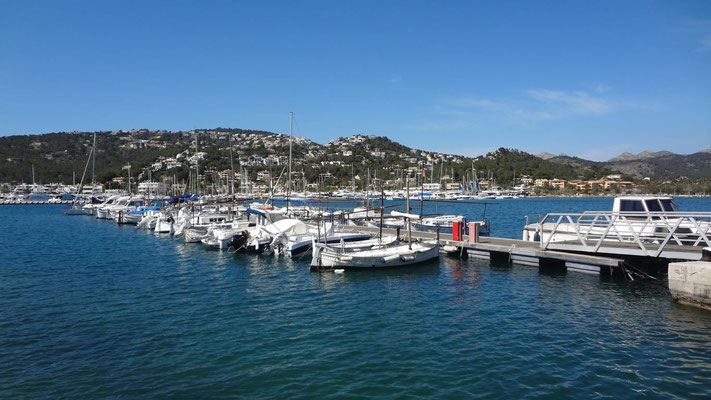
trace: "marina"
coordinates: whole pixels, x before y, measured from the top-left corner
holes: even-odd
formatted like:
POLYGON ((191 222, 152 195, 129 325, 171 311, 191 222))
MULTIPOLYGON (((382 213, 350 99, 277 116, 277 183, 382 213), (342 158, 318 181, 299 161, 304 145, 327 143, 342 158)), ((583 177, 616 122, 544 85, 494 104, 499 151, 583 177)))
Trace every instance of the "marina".
POLYGON ((599 2, 402 2, 365 0, 357 2, 108 2, 4 1, 0 21, 0 346, 0 400, 28 399, 393 399, 711 399, 711 78, 711 4, 708 0, 599 2))

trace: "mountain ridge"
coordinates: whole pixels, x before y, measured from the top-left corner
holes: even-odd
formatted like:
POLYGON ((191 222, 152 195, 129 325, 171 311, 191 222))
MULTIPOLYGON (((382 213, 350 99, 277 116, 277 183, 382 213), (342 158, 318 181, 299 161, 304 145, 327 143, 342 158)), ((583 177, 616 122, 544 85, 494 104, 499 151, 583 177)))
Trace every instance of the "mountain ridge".
MULTIPOLYGON (((535 155, 520 150, 503 148, 475 157, 471 157, 412 148, 394 141, 385 136, 358 134, 339 138, 323 144, 301 137, 294 137, 293 150, 295 167, 311 180, 322 174, 329 174, 340 182, 351 179, 352 174, 364 175, 369 169, 381 176, 397 176, 407 169, 412 173, 426 169, 428 178, 449 176, 450 182, 471 179, 473 168, 481 179, 494 176, 498 184, 507 184, 513 181, 513 176, 549 179, 599 179, 614 173, 622 174, 625 178, 678 179, 711 179, 711 151, 702 151, 687 156, 666 152, 643 152, 628 160, 608 161, 592 161, 563 154, 540 153, 535 155)), ((288 135, 266 131, 219 127, 189 131, 141 130, 97 131, 96 176, 98 182, 106 182, 126 174, 124 166, 130 165, 139 178, 151 168, 154 178, 167 177, 184 180, 189 177, 191 165, 185 160, 196 153, 195 138, 199 138, 199 149, 203 154, 200 163, 201 174, 229 170, 229 144, 232 139, 236 169, 243 167, 251 174, 283 164, 288 152, 288 135), (167 165, 173 165, 169 172, 167 165)), ((57 132, 38 135, 19 135, 0 137, 0 182, 32 182, 32 168, 41 180, 68 183, 79 180, 86 164, 94 132, 57 132)))

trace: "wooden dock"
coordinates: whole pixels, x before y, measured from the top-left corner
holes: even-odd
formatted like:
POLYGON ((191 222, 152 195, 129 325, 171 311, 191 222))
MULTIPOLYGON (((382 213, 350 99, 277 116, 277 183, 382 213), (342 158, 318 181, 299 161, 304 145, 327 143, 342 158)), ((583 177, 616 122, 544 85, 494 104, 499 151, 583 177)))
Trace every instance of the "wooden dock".
MULTIPOLYGON (((543 267, 564 268, 565 270, 590 274, 611 275, 621 273, 626 273, 626 268, 630 267, 630 256, 625 254, 624 250, 618 254, 585 254, 585 252, 542 249, 540 243, 513 239, 480 236, 478 243, 470 243, 466 234, 463 241, 452 241, 452 233, 439 233, 439 242, 441 246, 452 246, 458 249, 459 255, 485 260, 501 260, 513 263, 536 267, 543 267)), ((429 231, 416 231, 412 230, 412 240, 437 240, 438 233, 429 231)), ((343 228, 357 232, 365 232, 378 235, 379 228, 375 227, 349 226, 343 228)), ((683 250, 689 257, 696 256, 697 249, 690 246, 679 246, 688 248, 683 250)), ((397 229, 383 228, 383 234, 392 235, 397 234, 397 229)), ((400 230, 400 238, 407 238, 407 230, 400 230)), ((698 258, 702 250, 698 247, 698 258)), ((640 261, 635 259, 636 264, 640 261)))

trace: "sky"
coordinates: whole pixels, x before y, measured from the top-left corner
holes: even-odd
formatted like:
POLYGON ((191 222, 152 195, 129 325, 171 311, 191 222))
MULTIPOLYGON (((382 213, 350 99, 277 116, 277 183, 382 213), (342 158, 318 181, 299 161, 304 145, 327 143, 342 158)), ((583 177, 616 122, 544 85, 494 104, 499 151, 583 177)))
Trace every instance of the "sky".
POLYGON ((561 153, 602 161, 623 153, 666 150, 686 154, 711 147, 711 1, 388 1, 22 1, 0 0, 0 136, 51 132, 138 129, 189 130, 199 128, 229 127, 289 133, 289 111, 294 111, 294 134, 322 143, 353 134, 378 134, 419 149, 475 156, 503 146, 529 152, 561 153))

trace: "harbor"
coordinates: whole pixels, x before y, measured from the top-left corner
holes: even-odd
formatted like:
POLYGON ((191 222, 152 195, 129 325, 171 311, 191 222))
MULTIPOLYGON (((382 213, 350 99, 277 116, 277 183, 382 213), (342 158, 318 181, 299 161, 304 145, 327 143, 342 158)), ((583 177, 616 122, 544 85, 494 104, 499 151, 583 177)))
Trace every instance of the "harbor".
POLYGON ((711 4, 710 0, 599 2, 364 1, 252 2, 104 2, 4 1, 0 18, 0 350, 0 400, 33 399, 365 399, 576 399, 711 399, 711 52, 711 4))

